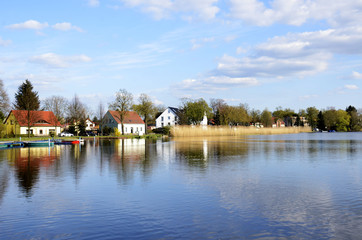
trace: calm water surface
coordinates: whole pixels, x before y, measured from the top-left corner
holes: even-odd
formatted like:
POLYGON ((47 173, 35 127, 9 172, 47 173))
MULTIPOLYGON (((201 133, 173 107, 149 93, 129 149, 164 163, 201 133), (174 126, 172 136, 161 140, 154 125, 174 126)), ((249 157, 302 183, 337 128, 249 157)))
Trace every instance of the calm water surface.
POLYGON ((130 140, 89 140, 82 146, 57 146, 50 148, 20 148, 0 150, 0 239, 212 239, 361 239, 362 232, 362 133, 314 133, 309 134, 260 136, 229 138, 187 139, 164 141, 130 140))

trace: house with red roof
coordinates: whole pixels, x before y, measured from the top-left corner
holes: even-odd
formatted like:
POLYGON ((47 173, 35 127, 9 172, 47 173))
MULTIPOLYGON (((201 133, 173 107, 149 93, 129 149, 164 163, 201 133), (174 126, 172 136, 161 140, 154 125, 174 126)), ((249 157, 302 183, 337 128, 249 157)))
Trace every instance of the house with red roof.
MULTIPOLYGON (((125 116, 125 118, 123 122, 124 128, 124 133, 127 134, 131 134, 144 135, 146 130, 144 121, 141 118, 136 112, 132 111, 128 111, 125 116)), ((102 128, 107 127, 111 128, 112 129, 117 128, 119 132, 122 132, 122 128, 119 111, 116 111, 108 110, 102 120, 102 128)))
POLYGON ((48 136, 52 134, 57 135, 61 132, 61 125, 52 111, 38 111, 16 110, 11 110, 4 122, 6 126, 6 131, 7 135, 24 135, 28 134, 28 130, 30 126, 30 134, 33 134, 35 136, 48 136))

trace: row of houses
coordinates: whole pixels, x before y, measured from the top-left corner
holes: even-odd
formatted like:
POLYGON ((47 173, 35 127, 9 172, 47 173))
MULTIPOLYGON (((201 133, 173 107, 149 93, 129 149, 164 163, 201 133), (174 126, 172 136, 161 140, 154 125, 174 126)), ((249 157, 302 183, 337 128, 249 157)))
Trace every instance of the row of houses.
MULTIPOLYGON (((28 130, 30 126, 30 134, 37 136, 48 136, 52 134, 57 135, 66 129, 67 127, 60 124, 53 112, 49 111, 31 111, 29 112, 25 110, 12 110, 4 121, 6 128, 6 135, 24 135, 28 134, 28 130)), ((125 134, 131 134, 144 135, 146 132, 145 123, 137 113, 133 111, 128 111, 123 122, 125 134)), ((180 111, 178 108, 168 107, 156 118, 156 128, 161 128, 167 126, 174 126, 178 124, 180 111)), ((102 120, 101 128, 106 128, 107 127, 112 129, 117 128, 120 133, 122 130, 119 112, 110 110, 106 112, 102 120)), ((97 125, 88 118, 86 121, 86 131, 96 131, 98 130, 102 131, 97 125)), ((285 127, 285 123, 279 119, 272 127, 285 127)), ((200 125, 207 125, 208 121, 206 115, 201 122, 200 125)), ((306 121, 303 117, 302 121, 306 121)))
MULTIPOLYGON (((66 129, 68 125, 62 125, 57 119, 53 112, 49 111, 37 111, 15 110, 11 110, 4 122, 6 129, 6 135, 27 135, 30 128, 30 134, 37 136, 42 136, 57 135, 66 129)), ((146 131, 144 122, 136 112, 131 111, 126 114, 123 124, 124 124, 124 130, 126 134, 134 134, 143 135, 146 131)), ((102 128, 108 127, 113 129, 116 128, 121 132, 121 124, 120 117, 118 112, 109 110, 102 119, 102 128)), ((95 126, 97 125, 88 118, 86 121, 86 131, 93 131, 97 130, 99 126, 95 126)))
MULTIPOLYGON (((53 112, 49 111, 36 111, 16 110, 11 110, 4 122, 6 129, 6 135, 24 135, 28 134, 28 130, 30 126, 30 134, 37 136, 48 136, 52 134, 57 135, 66 129, 68 125, 62 125, 57 119, 53 112)), ((146 132, 145 123, 137 113, 133 111, 128 111, 123 122, 124 126, 124 134, 131 134, 144 135, 146 132)), ((169 107, 156 118, 156 128, 178 125, 180 109, 169 107)), ((117 128, 121 133, 121 122, 119 112, 110 110, 106 112, 102 120, 101 128, 105 128, 107 127, 112 129, 117 128)), ((86 121, 86 131, 101 131, 97 125, 88 118, 86 121)), ((200 125, 207 125, 206 115, 200 125)))

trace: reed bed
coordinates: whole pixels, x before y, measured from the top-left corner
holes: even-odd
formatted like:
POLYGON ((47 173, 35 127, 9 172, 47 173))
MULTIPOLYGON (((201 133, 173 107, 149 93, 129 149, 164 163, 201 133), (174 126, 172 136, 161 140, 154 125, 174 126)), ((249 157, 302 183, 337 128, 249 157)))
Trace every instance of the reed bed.
POLYGON ((248 127, 242 126, 231 126, 233 127, 225 126, 175 126, 170 129, 171 136, 176 137, 195 137, 218 136, 229 136, 252 135, 262 135, 285 134, 290 134, 306 132, 311 132, 311 127, 294 127, 272 128, 256 128, 252 126, 248 127))

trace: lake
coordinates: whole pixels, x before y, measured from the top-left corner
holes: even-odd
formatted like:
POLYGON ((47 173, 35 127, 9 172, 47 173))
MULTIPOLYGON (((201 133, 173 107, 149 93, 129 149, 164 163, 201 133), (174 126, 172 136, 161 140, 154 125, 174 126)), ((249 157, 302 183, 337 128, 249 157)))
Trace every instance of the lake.
POLYGON ((208 138, 157 140, 134 139, 118 140, 86 140, 84 145, 76 145, 35 148, 17 148, 0 150, 0 239, 361 239, 362 232, 362 133, 303 133, 303 134, 208 138))

